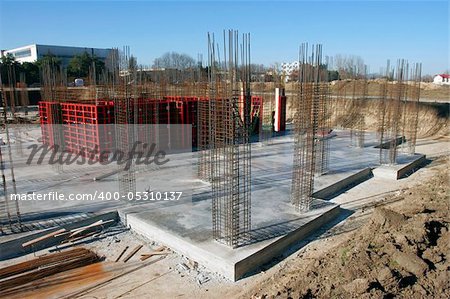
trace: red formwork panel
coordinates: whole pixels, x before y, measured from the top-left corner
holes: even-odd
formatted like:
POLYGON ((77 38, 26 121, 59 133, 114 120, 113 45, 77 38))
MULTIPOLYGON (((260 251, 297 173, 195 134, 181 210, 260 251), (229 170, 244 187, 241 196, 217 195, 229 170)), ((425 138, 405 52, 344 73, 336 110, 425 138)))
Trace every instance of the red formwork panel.
POLYGON ((177 101, 177 112, 179 115, 179 122, 181 125, 181 140, 183 147, 187 147, 189 144, 193 147, 197 147, 197 134, 198 108, 198 104, 199 98, 195 97, 180 97, 177 101), (190 140, 185 139, 188 135, 192 136, 190 140))
MULTIPOLYGON (((195 145, 203 148, 209 144, 209 132, 210 128, 208 118, 209 120, 209 103, 210 99, 203 97, 198 98, 197 109, 196 121, 197 123, 195 133, 195 145), (200 113, 203 113, 202 117, 200 117, 200 113)), ((194 133, 193 135, 193 144, 194 142, 194 133)))
MULTIPOLYGON (((78 152, 83 149, 100 153, 114 148, 114 135, 111 130, 112 126, 102 126, 104 125, 113 124, 117 121, 127 124, 145 125, 137 131, 136 140, 149 144, 158 141, 163 146, 176 144, 186 146, 190 143, 196 148, 198 141, 198 114, 198 101, 210 102, 208 98, 204 98, 180 96, 167 96, 160 99, 148 98, 128 99, 124 101, 97 101, 96 104, 44 102, 39 103, 39 111, 41 118, 41 124, 64 123, 64 137, 67 150, 78 152), (120 110, 127 111, 121 120, 115 120, 114 109, 114 105, 126 105, 120 110), (163 126, 172 124, 181 125, 176 129, 169 130, 169 126, 163 126), (183 125, 190 125, 192 140, 187 140, 189 127, 183 125), (58 114, 55 109, 61 109, 60 119, 54 119, 58 114), (159 129, 153 126, 147 125, 158 124, 159 129)), ((261 121, 263 113, 263 102, 262 97, 252 96, 250 115, 252 123, 252 127, 257 125, 257 121, 261 121)), ((44 143, 53 144, 53 134, 42 126, 43 138, 44 143)), ((243 96, 240 100, 240 109, 242 114, 243 96)))
MULTIPOLYGON (((263 113, 263 98, 260 96, 251 96, 250 101, 250 132, 251 134, 260 132, 259 131, 259 124, 261 120, 263 113)), ((245 105, 244 96, 240 96, 238 106, 241 119, 243 120, 244 116, 244 107, 245 105)))
MULTIPOLYGON (((170 139, 173 141, 176 139, 176 144, 184 149, 185 149, 189 146, 197 146, 197 117, 198 97, 188 96, 164 96, 161 102, 162 107, 159 110, 159 124, 175 124, 180 126, 172 127, 170 139), (190 135, 191 136, 189 140, 186 138, 190 135)), ((175 144, 174 141, 170 144, 175 144)))
POLYGON ((114 103, 111 101, 97 101, 97 104, 73 103, 61 103, 62 118, 64 130, 65 149, 71 152, 84 155, 92 159, 105 159, 106 157, 100 155, 103 153, 107 154, 113 150, 114 146, 114 103))
POLYGON ((63 138, 61 130, 62 119, 61 112, 61 108, 58 102, 41 101, 38 103, 42 137, 42 143, 50 146, 54 146, 55 144, 62 145, 63 138))
POLYGON ((131 113, 132 117, 131 123, 137 125, 136 135, 134 139, 136 141, 144 143, 148 145, 157 142, 157 128, 153 125, 157 123, 157 99, 139 98, 132 100, 131 113))
POLYGON ((171 125, 181 124, 182 118, 181 107, 177 104, 176 97, 164 97, 163 99, 157 100, 157 122, 159 130, 158 141, 160 148, 169 148, 173 149, 180 144, 181 133, 178 129, 180 128, 171 125))

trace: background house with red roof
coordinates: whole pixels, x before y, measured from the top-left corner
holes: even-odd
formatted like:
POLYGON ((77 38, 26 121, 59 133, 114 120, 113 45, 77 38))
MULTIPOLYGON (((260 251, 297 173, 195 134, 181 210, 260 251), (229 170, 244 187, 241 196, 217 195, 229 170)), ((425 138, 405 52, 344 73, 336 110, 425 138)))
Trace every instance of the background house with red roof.
POLYGON ((437 84, 441 84, 450 85, 450 75, 448 74, 438 74, 440 75, 436 75, 433 80, 433 83, 437 84))

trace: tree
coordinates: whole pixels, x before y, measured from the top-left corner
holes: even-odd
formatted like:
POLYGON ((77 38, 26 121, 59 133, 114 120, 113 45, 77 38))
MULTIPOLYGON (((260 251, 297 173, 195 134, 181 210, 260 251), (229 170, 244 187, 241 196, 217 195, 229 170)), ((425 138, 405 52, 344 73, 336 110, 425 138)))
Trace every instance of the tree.
POLYGON ((2 84, 10 85, 14 85, 18 82, 20 81, 19 75, 21 70, 21 64, 15 60, 15 57, 10 53, 8 53, 8 54, 2 57, 1 56, 0 65, 0 72, 1 76, 2 84))
POLYGON ((4 65, 17 65, 18 63, 15 59, 15 58, 11 53, 7 53, 7 54, 1 57, 1 64, 4 65))
POLYGON ((182 70, 195 66, 195 60, 190 56, 186 54, 182 54, 175 52, 167 52, 160 57, 155 59, 154 61, 153 68, 169 68, 182 70))
POLYGON ((339 71, 340 79, 344 79, 359 78, 365 76, 366 67, 363 60, 360 56, 352 55, 341 55, 339 54, 335 56, 334 61, 336 68, 339 71))
POLYGON ((40 68, 45 67, 43 66, 48 65, 54 68, 58 68, 61 67, 62 63, 62 60, 59 58, 51 54, 47 54, 37 60, 35 64, 40 68))
POLYGON ((329 82, 337 80, 339 80, 339 72, 335 70, 328 70, 328 80, 329 82))
POLYGON ((68 66, 67 71, 69 77, 88 77, 91 70, 94 65, 95 67, 95 71, 98 77, 101 73, 103 69, 104 71, 105 66, 104 62, 94 55, 92 56, 85 52, 80 55, 75 55, 70 61, 68 66))
POLYGON ((130 71, 134 71, 137 70, 138 66, 137 59, 135 56, 131 55, 128 62, 128 68, 130 71))
POLYGON ((20 68, 20 72, 25 78, 25 84, 30 85, 34 83, 39 83, 40 81, 40 76, 39 67, 37 63, 23 62, 20 68))

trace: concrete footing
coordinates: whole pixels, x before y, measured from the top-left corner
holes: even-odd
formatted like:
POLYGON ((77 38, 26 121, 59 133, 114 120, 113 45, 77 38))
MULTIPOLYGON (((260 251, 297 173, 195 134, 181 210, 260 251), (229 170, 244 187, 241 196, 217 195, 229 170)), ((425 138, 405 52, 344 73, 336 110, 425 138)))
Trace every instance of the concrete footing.
POLYGON ((403 178, 414 172, 423 165, 426 161, 426 156, 417 154, 401 160, 398 164, 394 165, 383 165, 376 168, 373 171, 374 176, 378 177, 391 179, 396 180, 403 178))
POLYGON ((206 202, 199 202, 195 208, 181 208, 177 211, 172 207, 171 211, 152 211, 137 213, 120 213, 129 227, 134 231, 146 237, 168 246, 175 251, 222 275, 231 280, 235 281, 254 271, 263 265, 282 255, 291 247, 325 224, 334 219, 340 212, 339 205, 318 199, 313 202, 311 211, 304 213, 294 213, 293 208, 288 204, 281 207, 275 207, 273 213, 265 218, 268 222, 263 221, 256 224, 251 233, 252 240, 249 244, 236 249, 232 249, 213 240, 211 233, 211 223, 207 209, 203 215, 198 213, 206 202), (189 227, 185 221, 189 219, 195 219, 198 224, 194 227, 189 227))
POLYGON ((314 198, 326 199, 330 199, 338 195, 344 191, 372 177, 373 177, 372 170, 370 167, 363 169, 358 171, 340 180, 334 182, 322 188, 314 193, 313 194, 314 198))

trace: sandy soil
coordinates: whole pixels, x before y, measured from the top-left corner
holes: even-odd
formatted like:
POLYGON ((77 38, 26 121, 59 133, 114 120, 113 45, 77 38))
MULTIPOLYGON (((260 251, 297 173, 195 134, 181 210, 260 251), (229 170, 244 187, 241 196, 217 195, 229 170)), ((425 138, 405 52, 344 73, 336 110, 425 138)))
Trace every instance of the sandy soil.
MULTIPOLYGON (((394 297, 431 298, 448 298, 450 294, 449 272, 450 268, 450 229, 449 179, 447 171, 449 164, 448 158, 439 158, 428 168, 434 172, 433 177, 411 188, 407 188, 387 197, 377 204, 371 216, 357 229, 352 232, 330 237, 327 244, 312 247, 297 254, 297 258, 293 259, 259 285, 243 293, 243 298, 329 298, 390 298, 394 297)), ((354 220, 349 219, 347 226, 354 220)))

